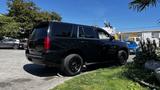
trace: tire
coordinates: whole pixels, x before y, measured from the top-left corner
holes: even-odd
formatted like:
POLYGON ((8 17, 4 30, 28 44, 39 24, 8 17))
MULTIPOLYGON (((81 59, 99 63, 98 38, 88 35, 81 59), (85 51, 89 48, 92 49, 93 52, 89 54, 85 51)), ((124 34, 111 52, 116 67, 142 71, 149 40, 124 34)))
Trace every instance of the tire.
POLYGON ((18 45, 14 45, 13 48, 14 49, 18 49, 20 47, 18 45))
POLYGON ((119 52, 118 50, 117 58, 119 66, 120 65, 125 65, 127 63, 128 55, 126 51, 122 50, 120 50, 119 52))
POLYGON ((72 76, 76 75, 80 73, 81 73, 83 64, 83 60, 81 56, 77 54, 71 54, 67 56, 66 56, 63 61, 62 64, 61 69, 62 73, 66 74, 64 75, 72 76))

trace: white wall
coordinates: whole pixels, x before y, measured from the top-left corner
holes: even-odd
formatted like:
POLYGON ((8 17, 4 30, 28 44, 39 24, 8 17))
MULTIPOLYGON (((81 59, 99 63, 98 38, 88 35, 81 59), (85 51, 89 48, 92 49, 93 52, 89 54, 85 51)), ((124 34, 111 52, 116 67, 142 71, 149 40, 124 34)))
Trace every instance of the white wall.
MULTIPOLYGON (((158 38, 152 38, 152 32, 142 32, 142 40, 145 40, 145 42, 148 37, 151 41, 155 40, 157 44, 158 47, 159 45, 159 39, 158 38)), ((160 38, 160 32, 159 34, 159 38, 160 38)))
POLYGON ((150 32, 145 32, 143 33, 142 31, 142 39, 146 40, 148 38, 152 38, 152 33, 150 32))

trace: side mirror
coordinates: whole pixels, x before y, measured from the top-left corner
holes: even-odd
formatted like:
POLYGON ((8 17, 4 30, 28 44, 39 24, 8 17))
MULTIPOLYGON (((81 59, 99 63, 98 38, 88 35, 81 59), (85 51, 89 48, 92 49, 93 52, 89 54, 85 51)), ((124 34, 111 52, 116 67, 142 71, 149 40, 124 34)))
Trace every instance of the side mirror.
POLYGON ((115 40, 115 38, 116 37, 112 36, 111 35, 110 40, 115 40))

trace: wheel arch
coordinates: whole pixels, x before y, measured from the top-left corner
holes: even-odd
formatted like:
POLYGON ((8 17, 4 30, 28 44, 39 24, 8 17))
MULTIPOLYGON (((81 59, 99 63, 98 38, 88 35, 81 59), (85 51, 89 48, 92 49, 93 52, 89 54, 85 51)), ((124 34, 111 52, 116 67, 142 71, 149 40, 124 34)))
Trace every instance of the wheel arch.
POLYGON ((70 54, 77 54, 81 56, 84 62, 85 60, 86 59, 84 54, 83 54, 81 50, 77 49, 70 49, 72 50, 68 50, 65 54, 64 56, 66 56, 70 54))
POLYGON ((127 57, 128 55, 127 60, 129 56, 129 52, 128 48, 124 47, 120 48, 117 52, 118 54, 118 51, 123 50, 127 52, 127 57))

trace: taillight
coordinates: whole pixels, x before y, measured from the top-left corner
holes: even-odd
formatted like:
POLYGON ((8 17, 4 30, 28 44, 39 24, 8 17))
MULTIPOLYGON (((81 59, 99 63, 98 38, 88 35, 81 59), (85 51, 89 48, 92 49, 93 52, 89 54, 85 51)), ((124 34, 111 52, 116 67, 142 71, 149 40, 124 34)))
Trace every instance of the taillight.
POLYGON ((45 36, 44 43, 44 49, 49 49, 50 47, 50 39, 48 35, 46 38, 45 36))

